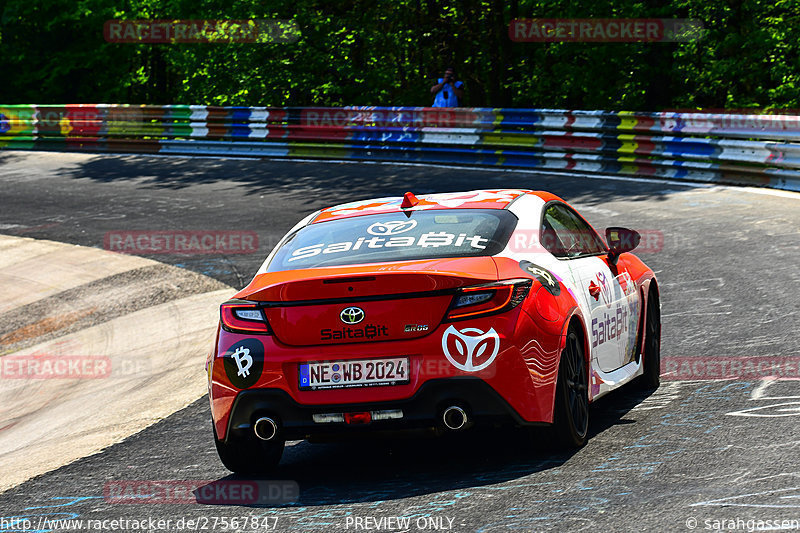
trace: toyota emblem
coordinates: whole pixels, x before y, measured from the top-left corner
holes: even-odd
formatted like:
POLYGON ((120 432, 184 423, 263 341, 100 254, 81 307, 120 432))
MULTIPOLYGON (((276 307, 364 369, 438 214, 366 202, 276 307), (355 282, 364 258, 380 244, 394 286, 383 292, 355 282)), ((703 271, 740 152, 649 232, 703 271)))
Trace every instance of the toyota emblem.
POLYGON ((346 324, 351 325, 357 324, 361 322, 365 317, 365 313, 361 308, 357 307, 348 307, 341 311, 340 316, 341 321, 346 324))

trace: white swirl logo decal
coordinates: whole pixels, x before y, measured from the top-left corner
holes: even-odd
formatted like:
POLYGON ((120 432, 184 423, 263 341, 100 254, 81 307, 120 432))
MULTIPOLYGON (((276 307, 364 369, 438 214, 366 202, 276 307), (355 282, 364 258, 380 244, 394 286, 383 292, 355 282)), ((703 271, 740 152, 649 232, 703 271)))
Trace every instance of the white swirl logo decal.
POLYGON ((474 328, 466 328, 459 331, 452 324, 444 333, 442 339, 442 347, 445 356, 455 367, 466 372, 477 372, 489 366, 495 359, 498 354, 500 341, 497 332, 492 328, 487 332, 474 328))
POLYGON ((368 234, 379 236, 388 236, 403 233, 412 230, 417 224, 417 220, 396 220, 398 221, 379 222, 372 224, 367 230, 368 234))

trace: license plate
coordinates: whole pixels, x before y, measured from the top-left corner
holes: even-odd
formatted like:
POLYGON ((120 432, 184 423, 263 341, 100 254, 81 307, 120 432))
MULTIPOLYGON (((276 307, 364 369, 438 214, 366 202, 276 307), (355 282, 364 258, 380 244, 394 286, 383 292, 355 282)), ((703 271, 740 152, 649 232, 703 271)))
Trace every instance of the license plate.
POLYGON ((378 359, 309 363, 299 364, 299 388, 305 390, 390 385, 409 383, 409 358, 392 358, 390 359, 378 359))

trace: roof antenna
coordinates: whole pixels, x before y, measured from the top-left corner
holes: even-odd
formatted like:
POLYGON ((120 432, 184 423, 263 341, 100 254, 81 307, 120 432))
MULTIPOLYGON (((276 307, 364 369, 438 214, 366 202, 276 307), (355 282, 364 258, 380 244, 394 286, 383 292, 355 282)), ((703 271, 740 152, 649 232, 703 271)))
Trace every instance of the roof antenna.
POLYGON ((409 209, 415 206, 419 203, 419 199, 411 192, 406 192, 403 198, 400 208, 403 209, 409 209))

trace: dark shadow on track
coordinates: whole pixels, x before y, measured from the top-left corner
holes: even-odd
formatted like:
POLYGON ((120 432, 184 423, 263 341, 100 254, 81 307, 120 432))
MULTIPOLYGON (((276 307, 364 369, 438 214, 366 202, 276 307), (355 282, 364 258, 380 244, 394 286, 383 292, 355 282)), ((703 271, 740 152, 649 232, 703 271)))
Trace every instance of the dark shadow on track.
POLYGON ((22 151, 10 152, 5 151, 0 152, 0 168, 4 165, 13 163, 19 160, 25 159, 25 152, 22 151))
MULTIPOLYGON (((278 470, 270 479, 296 481, 300 486, 300 498, 292 506, 311 506, 394 500, 428 494, 497 484, 561 466, 580 450, 553 450, 546 444, 532 445, 522 432, 509 429, 502 431, 484 431, 437 438, 370 439, 330 444, 313 444, 303 441, 287 448, 278 470)), ((622 417, 654 392, 639 390, 632 384, 601 399, 591 407, 590 436, 594 436, 617 424, 636 422, 622 417)), ((230 474, 214 482, 222 485, 233 480, 259 479, 230 474)), ((247 507, 271 507, 267 505, 247 505, 247 507)))
MULTIPOLYGON (((247 194, 283 193, 301 195, 311 202, 309 191, 318 191, 320 196, 330 197, 333 203, 383 196, 400 196, 410 189, 417 193, 448 192, 482 188, 503 187, 539 188, 570 197, 580 194, 587 194, 593 204, 600 204, 618 198, 646 200, 657 199, 665 194, 663 184, 644 183, 631 180, 621 193, 617 184, 587 179, 582 182, 581 190, 576 190, 573 180, 568 186, 564 182, 564 177, 553 171, 549 176, 517 172, 510 173, 454 167, 431 167, 385 164, 320 162, 303 162, 255 159, 251 160, 171 157, 151 157, 138 155, 97 157, 78 164, 68 172, 68 176, 102 182, 118 182, 126 180, 141 180, 141 187, 160 189, 181 189, 201 184, 229 183, 248 187, 247 194)), ((679 190, 685 186, 675 185, 679 190)))

